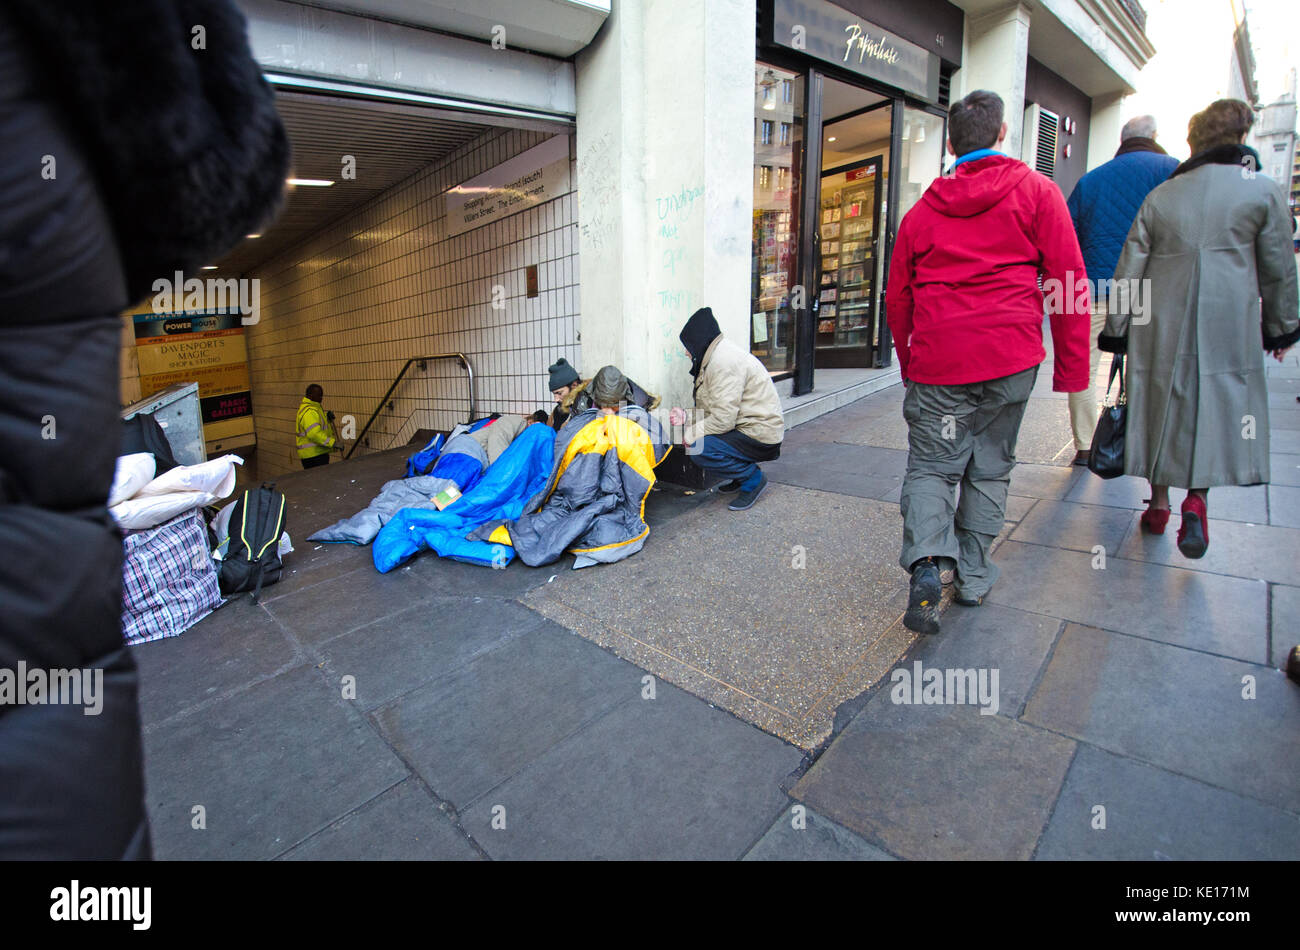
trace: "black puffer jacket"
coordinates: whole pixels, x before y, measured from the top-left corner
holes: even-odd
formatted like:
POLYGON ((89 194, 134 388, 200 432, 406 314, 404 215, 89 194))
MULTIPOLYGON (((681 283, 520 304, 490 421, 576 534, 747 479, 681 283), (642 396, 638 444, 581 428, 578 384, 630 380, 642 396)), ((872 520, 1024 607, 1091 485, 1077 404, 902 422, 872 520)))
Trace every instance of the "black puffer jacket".
POLYGON ((151 849, 145 809, 136 668, 120 633, 122 540, 105 507, 120 441, 119 388, 120 311, 149 292, 153 279, 204 263, 263 221, 281 192, 289 149, 269 92, 248 52, 242 18, 226 0, 133 0, 128 5, 89 1, 6 0, 0 7, 0 448, 0 631, 0 670, 103 670, 100 713, 88 716, 83 706, 0 704, 0 858, 147 859, 151 849), (189 23, 207 24, 207 59, 196 60, 189 44, 189 23))

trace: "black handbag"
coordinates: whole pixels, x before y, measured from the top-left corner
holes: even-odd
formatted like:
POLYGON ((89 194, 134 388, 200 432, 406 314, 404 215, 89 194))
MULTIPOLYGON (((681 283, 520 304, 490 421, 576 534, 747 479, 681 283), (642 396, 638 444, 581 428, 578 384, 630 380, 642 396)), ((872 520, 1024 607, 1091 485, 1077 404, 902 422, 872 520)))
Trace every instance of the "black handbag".
POLYGON ((1104 479, 1114 478, 1124 474, 1124 459, 1127 412, 1124 372, 1124 354, 1116 354, 1113 358, 1106 394, 1108 401, 1111 387, 1117 375, 1120 381, 1115 405, 1103 405, 1089 451, 1087 467, 1095 474, 1104 479))

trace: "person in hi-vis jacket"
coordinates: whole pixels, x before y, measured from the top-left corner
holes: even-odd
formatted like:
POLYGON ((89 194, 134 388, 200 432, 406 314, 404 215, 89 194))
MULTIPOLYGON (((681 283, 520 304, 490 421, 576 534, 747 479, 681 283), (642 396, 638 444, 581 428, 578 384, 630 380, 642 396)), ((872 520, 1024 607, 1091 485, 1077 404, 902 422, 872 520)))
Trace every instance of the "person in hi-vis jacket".
POLYGON ((328 464, 331 451, 342 451, 343 447, 334 430, 333 423, 333 413, 327 412, 322 408, 323 388, 317 384, 310 384, 296 414, 297 452, 304 469, 328 464))

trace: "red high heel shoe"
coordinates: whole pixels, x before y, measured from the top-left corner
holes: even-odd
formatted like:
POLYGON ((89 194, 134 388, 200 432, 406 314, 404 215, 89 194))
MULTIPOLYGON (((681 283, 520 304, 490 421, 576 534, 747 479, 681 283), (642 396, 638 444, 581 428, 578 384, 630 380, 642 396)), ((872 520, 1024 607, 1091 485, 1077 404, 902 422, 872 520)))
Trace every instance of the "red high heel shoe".
POLYGON ((1177 542, 1180 552, 1189 559, 1200 559, 1208 548, 1208 519, 1206 502, 1196 495, 1188 494, 1181 507, 1182 523, 1177 536, 1177 542))
MULTIPOLYGON (((1166 528, 1171 513, 1169 508, 1157 509, 1148 507, 1140 517, 1140 527, 1147 532, 1154 535, 1162 535, 1166 528)), ((1147 499, 1143 502, 1149 505, 1151 500, 1147 499)))

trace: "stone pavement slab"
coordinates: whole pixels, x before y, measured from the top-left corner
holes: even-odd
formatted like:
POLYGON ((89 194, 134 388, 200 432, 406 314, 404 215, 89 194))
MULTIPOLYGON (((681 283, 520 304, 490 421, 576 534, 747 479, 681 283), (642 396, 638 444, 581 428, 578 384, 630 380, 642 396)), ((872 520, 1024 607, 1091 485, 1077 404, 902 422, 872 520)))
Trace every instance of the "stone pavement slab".
POLYGON ((1015 524, 1021 522, 1030 512, 1034 507, 1039 499, 1026 496, 1008 494, 1004 515, 1005 522, 1015 524))
POLYGON ((1131 560, 1108 559, 1106 570, 1093 569, 1094 556, 1083 552, 1054 551, 1009 540, 998 549, 995 558, 1003 573, 985 601, 1258 663, 1266 662, 1267 653, 1266 583, 1131 560))
POLYGON ((1269 408, 1269 420, 1270 430, 1300 430, 1300 407, 1300 403, 1292 402, 1290 408, 1269 408))
POLYGON ((903 587, 906 577, 896 562, 902 518, 894 505, 772 483, 754 509, 732 513, 721 496, 659 532, 638 555, 617 564, 567 572, 525 597, 526 605, 657 674, 805 748, 813 748, 831 732, 835 706, 869 687, 911 641, 911 633, 894 629, 902 612, 886 602, 903 587))
MULTIPOLYGON (((399 568, 387 574, 379 574, 371 563, 365 563, 348 572, 265 602, 265 608, 276 620, 305 644, 318 644, 362 626, 420 604, 432 607, 439 599, 433 586, 423 583, 419 575, 410 570, 399 568)), ((370 561, 368 548, 365 560, 370 561)))
POLYGON ((733 860, 739 858, 762 834, 788 799, 779 786, 803 758, 800 750, 758 730, 664 682, 658 682, 654 699, 643 699, 639 691, 461 811, 463 828, 495 859, 534 858, 600 860, 733 860), (493 817, 503 815, 506 827, 493 829, 493 817))
POLYGON ((860 497, 894 501, 898 496, 906 466, 907 452, 897 450, 833 442, 806 442, 788 453, 784 458, 763 465, 763 469, 770 479, 781 483, 860 497))
POLYGON ((228 602, 182 635, 134 646, 131 651, 140 671, 140 708, 142 723, 155 724, 201 703, 212 701, 305 661, 305 656, 265 609, 243 597, 228 602))
POLYGON ((1280 454, 1300 454, 1300 431, 1285 429, 1270 432, 1270 452, 1280 454))
POLYGON ((1091 552, 1095 546, 1101 546, 1109 556, 1116 556, 1136 517, 1131 510, 1042 499, 1036 504, 1030 514, 1021 520, 1011 537, 1017 541, 1073 550, 1091 552))
POLYGON ((1209 519, 1209 548, 1201 559, 1187 559, 1177 549, 1176 532, 1179 515, 1174 513, 1164 535, 1150 535, 1137 528, 1138 513, 1132 515, 1134 527, 1119 553, 1119 557, 1165 564, 1183 569, 1284 583, 1293 583, 1300 579, 1300 567, 1297 563, 1297 554, 1300 550, 1300 529, 1220 520, 1211 515, 1209 519))
POLYGON ((1060 500, 1066 496, 1081 478, 1088 474, 1083 467, 1073 466, 1038 464, 1020 462, 1013 469, 1008 490, 1011 495, 1026 496, 1043 499, 1060 500))
MULTIPOLYGON (((1031 398, 1023 419, 1016 451, 1016 458, 1022 462, 1049 463, 1073 456, 1073 442, 1066 405, 1059 400, 1031 398)), ((841 434, 836 435, 836 441, 904 450, 908 448, 907 425, 901 414, 901 392, 895 387, 885 391, 897 400, 897 412, 878 416, 858 426, 846 426, 841 434)))
MULTIPOLYGON (((1270 524, 1296 528, 1300 528, 1300 487, 1270 484, 1268 489, 1270 524)), ((1300 575, 1300 565, 1296 565, 1295 575, 1300 575)))
MULTIPOLYGON (((1146 480, 1133 476, 1122 476, 1108 480, 1099 478, 1080 466, 1083 475, 1066 496, 1066 501, 1138 510, 1147 508, 1145 500, 1150 497, 1150 488, 1146 480)), ((1209 510, 1212 518, 1261 524, 1268 524, 1267 495, 1265 485, 1245 487, 1216 487, 1209 491, 1209 510)), ((1172 524, 1186 494, 1182 489, 1172 489, 1170 494, 1174 515, 1171 519, 1172 524)))
POLYGON ((743 858, 747 861, 895 861, 895 857, 867 842, 852 832, 803 805, 796 805, 779 816, 759 841, 743 858), (803 809, 797 818, 794 809, 803 809), (801 822, 803 827, 796 827, 796 822, 801 822))
POLYGON ((406 693, 371 714, 384 736, 440 798, 459 810, 622 701, 639 696, 641 671, 551 623, 539 625, 457 670, 406 693))
POLYGON ((429 681, 455 672, 476 658, 546 621, 516 602, 497 597, 464 597, 419 604, 330 640, 318 650, 326 668, 336 681, 345 675, 354 677, 357 704, 366 711, 378 707, 429 681))
POLYGON ((999 673, 999 715, 1017 718, 1035 683, 1062 626, 1062 622, 1053 618, 987 603, 976 609, 954 605, 941 616, 941 635, 920 637, 901 665, 905 669, 914 670, 914 662, 921 662, 924 668, 957 669, 997 669, 999 673))
POLYGON ((1071 624, 1060 638, 1047 669, 1025 711, 1023 720, 1293 812, 1300 812, 1300 729, 1300 691, 1282 674, 1267 667, 1224 658, 1125 635, 1071 624), (1253 677, 1255 699, 1243 698, 1246 676, 1253 677))
POLYGON ((902 480, 901 476, 871 476, 832 470, 822 470, 806 467, 796 461, 784 464, 779 462, 763 464, 763 469, 771 481, 820 491, 893 502, 897 501, 900 495, 902 480))
POLYGON ((1070 739, 997 715, 984 716, 978 706, 904 705, 890 702, 890 689, 884 684, 794 788, 794 797, 872 842, 905 859, 1028 859, 1047 821, 1076 746, 1070 739))
POLYGON ((1068 774, 1057 805, 1034 857, 1045 860, 1295 860, 1300 853, 1300 817, 1234 793, 1086 745, 1081 745, 1068 774), (1093 827, 1098 817, 1094 808, 1104 806, 1104 828, 1093 827))
POLYGON ((266 859, 276 856, 407 777, 407 769, 341 694, 313 666, 295 668, 218 702, 145 731, 146 797, 156 859, 266 859), (206 828, 195 829, 193 807, 202 806, 206 828))
POLYGON ((1275 453, 1270 455, 1270 485, 1300 486, 1300 455, 1275 453))
POLYGON ((1291 649, 1300 644, 1300 587, 1296 586, 1273 585, 1271 589, 1271 600, 1272 622, 1271 633, 1272 647, 1270 665, 1278 669, 1283 669, 1291 649))
POLYGON ((416 779, 408 778, 319 832, 281 856, 283 860, 420 861, 481 860, 482 856, 416 779))

